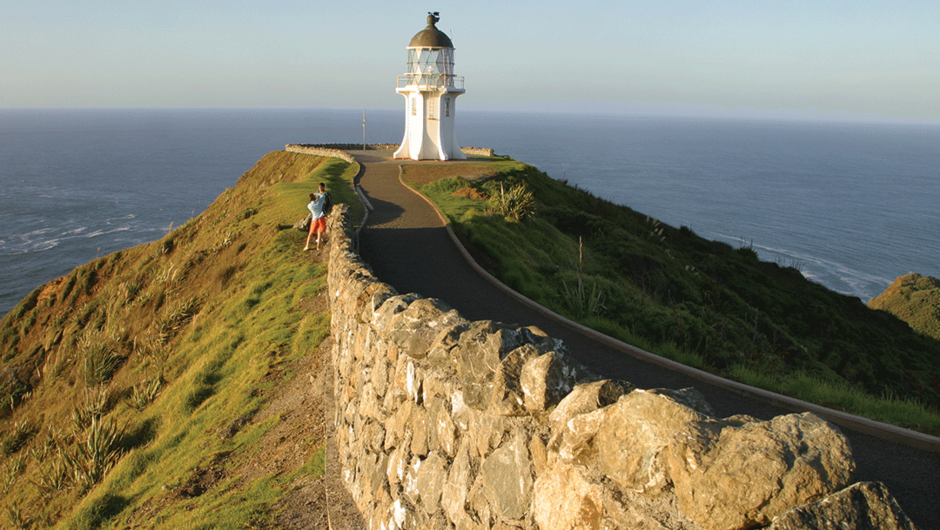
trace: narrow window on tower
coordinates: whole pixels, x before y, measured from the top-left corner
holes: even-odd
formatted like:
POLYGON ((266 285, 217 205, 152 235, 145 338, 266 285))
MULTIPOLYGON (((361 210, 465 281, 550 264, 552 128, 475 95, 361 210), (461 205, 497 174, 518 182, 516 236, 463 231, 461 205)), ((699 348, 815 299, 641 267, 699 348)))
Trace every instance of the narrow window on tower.
POLYGON ((416 99, 417 98, 413 97, 411 99, 411 107, 412 115, 416 115, 416 99))
POLYGON ((445 98, 445 117, 449 117, 450 116, 451 98, 445 98))

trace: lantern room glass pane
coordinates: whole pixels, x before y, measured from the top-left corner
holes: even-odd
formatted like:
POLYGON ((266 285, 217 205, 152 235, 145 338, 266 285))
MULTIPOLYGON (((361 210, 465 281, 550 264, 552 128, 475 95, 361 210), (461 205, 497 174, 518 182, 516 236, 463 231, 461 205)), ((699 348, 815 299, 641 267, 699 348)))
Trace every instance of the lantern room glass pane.
POLYGON ((410 85, 446 87, 455 87, 463 89, 463 78, 454 77, 454 48, 413 48, 408 50, 408 58, 407 73, 403 76, 399 76, 399 87, 410 85))
POLYGON ((454 65, 454 58, 453 49, 408 49, 408 65, 407 72, 411 74, 453 75, 454 65))

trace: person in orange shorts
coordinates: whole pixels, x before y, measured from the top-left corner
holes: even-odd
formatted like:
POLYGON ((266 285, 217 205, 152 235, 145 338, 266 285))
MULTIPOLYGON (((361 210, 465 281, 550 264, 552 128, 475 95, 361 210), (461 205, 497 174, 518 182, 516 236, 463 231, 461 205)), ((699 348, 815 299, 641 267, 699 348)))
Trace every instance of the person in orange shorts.
POLYGON ((310 250, 309 245, 314 233, 317 233, 316 242, 316 249, 319 250, 321 241, 322 234, 326 231, 326 214, 324 211, 324 205, 327 195, 324 184, 320 183, 318 187, 318 193, 310 193, 310 202, 307 207, 311 211, 312 217, 308 235, 304 249, 304 251, 310 250))

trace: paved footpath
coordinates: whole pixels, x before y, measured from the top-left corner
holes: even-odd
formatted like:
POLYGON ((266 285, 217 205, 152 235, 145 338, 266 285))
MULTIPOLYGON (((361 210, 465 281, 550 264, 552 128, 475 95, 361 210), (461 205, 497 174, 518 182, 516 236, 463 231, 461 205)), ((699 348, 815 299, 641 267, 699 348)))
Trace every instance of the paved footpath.
MULTIPOLYGON (((640 388, 678 388, 694 387, 702 393, 720 418, 743 413, 763 419, 792 412, 733 392, 635 358, 593 340, 522 304, 481 277, 462 257, 433 208, 399 181, 399 168, 401 164, 462 163, 458 162, 416 162, 391 160, 391 151, 352 151, 352 155, 366 168, 359 182, 374 209, 360 235, 360 252, 378 278, 390 284, 401 293, 412 292, 444 301, 470 320, 492 320, 523 326, 533 325, 566 343, 571 355, 603 377, 626 380, 640 388)), ((883 481, 908 515, 922 529, 940 528, 940 453, 924 451, 844 429, 851 442, 858 467, 855 481, 883 481)))

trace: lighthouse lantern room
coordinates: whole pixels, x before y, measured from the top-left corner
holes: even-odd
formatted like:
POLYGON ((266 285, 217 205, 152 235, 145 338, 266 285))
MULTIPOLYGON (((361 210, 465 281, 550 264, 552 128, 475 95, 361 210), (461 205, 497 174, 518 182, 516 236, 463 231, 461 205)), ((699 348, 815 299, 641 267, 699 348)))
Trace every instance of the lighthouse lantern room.
POLYGON ((438 12, 428 14, 426 28, 415 35, 408 46, 408 60, 407 73, 398 77, 397 92, 405 97, 405 133, 400 147, 394 154, 395 159, 432 160, 466 159, 465 155, 457 145, 454 128, 456 113, 456 97, 465 93, 463 77, 454 76, 454 48, 450 38, 435 27, 439 19, 438 12))

